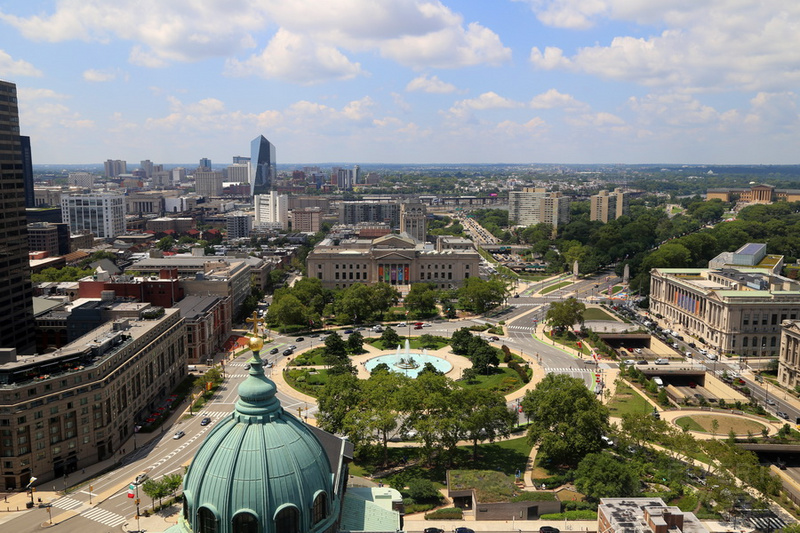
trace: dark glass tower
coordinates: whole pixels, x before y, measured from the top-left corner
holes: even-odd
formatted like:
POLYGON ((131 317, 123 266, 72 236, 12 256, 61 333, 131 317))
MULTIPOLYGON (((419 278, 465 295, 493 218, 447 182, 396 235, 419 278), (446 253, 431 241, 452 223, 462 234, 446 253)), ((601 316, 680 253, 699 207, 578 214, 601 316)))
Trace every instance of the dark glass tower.
POLYGON ((28 242, 25 206, 25 187, 21 145, 19 131, 19 118, 15 84, 0 80, 0 187, 3 191, 4 199, 0 206, 0 216, 4 219, 0 229, 0 314, 3 318, 0 328, 0 347, 8 348, 15 347, 19 353, 31 353, 35 346, 35 335, 33 315, 33 296, 28 259, 28 242))
POLYGON ((251 141, 251 164, 250 175, 251 195, 265 194, 269 192, 277 175, 275 152, 275 148, 262 134, 251 141))
POLYGON ((30 136, 20 136, 23 171, 25 194, 25 208, 35 208, 34 186, 32 162, 32 157, 30 140, 30 136))

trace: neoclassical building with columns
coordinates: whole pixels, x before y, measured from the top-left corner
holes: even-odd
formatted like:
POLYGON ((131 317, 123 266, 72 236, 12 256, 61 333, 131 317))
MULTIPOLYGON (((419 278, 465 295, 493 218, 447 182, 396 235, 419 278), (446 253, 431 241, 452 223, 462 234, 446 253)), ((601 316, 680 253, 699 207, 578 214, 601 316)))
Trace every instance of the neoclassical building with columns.
POLYGON ((745 356, 778 356, 781 344, 781 325, 784 320, 796 320, 800 315, 800 283, 762 268, 737 266, 717 269, 685 268, 656 268, 651 271, 650 312, 662 316, 675 329, 682 327, 686 333, 705 340, 719 354, 733 354, 745 356))
POLYGON ((398 287, 403 292, 401 287, 416 282, 425 282, 435 284, 437 288, 456 288, 467 278, 479 275, 480 254, 474 249, 453 249, 445 247, 436 249, 405 234, 391 234, 375 239, 350 239, 340 241, 329 237, 317 245, 307 258, 307 275, 321 280, 324 287, 332 288, 345 288, 355 283, 371 283, 384 282, 398 287))

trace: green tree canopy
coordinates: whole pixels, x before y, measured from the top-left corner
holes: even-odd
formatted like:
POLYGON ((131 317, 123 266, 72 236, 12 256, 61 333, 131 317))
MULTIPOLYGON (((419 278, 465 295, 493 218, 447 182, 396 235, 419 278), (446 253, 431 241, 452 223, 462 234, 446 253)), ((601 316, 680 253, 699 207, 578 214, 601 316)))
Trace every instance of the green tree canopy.
POLYGON ((528 439, 533 444, 539 444, 540 453, 557 464, 576 465, 587 454, 599 451, 601 447, 601 437, 609 430, 608 409, 599 402, 593 392, 589 391, 582 380, 562 374, 548 374, 534 389, 527 392, 521 403, 524 412, 531 423, 528 433, 528 439))
POLYGON ((578 323, 582 325, 584 321, 583 316, 586 306, 573 297, 571 297, 561 302, 552 302, 547 311, 545 321, 552 327, 558 329, 570 329, 574 324, 578 323))
POLYGON ((630 462, 624 461, 609 453, 589 453, 578 464, 575 480, 576 489, 593 501, 598 501, 602 498, 610 498, 633 497, 639 494, 640 488, 638 473, 635 466, 630 462))

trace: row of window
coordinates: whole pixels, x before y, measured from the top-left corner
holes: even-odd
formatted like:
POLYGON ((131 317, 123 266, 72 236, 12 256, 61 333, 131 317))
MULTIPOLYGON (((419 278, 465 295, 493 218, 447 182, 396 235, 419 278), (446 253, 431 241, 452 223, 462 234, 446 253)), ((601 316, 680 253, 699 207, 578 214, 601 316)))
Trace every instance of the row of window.
MULTIPOLYGON (((795 320, 797 316, 796 312, 788 315, 785 313, 780 314, 780 320, 777 313, 761 315, 755 312, 752 317, 752 325, 759 325, 759 320, 761 325, 768 325, 768 320, 771 325, 777 325, 787 319, 795 320)), ((745 313, 742 317, 742 325, 746 326, 750 325, 750 315, 745 313)))
MULTIPOLYGON (((285 506, 274 516, 275 530, 284 533, 299 533, 301 524, 300 512, 296 506, 285 506)), ((258 516, 246 511, 237 513, 232 520, 232 533, 256 533, 260 532, 258 516)), ((218 517, 209 509, 205 507, 200 507, 197 512, 197 533, 216 533, 220 530, 218 517)), ((317 524, 328 516, 328 508, 327 497, 326 493, 320 493, 314 500, 311 511, 311 525, 317 524)), ((184 498, 184 517, 188 522, 188 505, 184 498)))

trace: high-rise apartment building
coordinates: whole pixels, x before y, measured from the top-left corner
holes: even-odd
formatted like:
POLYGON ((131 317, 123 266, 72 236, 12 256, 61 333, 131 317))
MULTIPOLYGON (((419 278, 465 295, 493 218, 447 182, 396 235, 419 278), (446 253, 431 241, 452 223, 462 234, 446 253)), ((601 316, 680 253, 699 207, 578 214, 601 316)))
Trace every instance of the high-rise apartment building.
POLYGON ((251 141, 251 161, 250 176, 251 196, 267 194, 271 189, 273 183, 277 177, 276 156, 275 148, 262 134, 251 141))
POLYGON ((34 184, 33 175, 32 156, 31 145, 29 136, 20 136, 22 156, 23 173, 25 192, 25 207, 30 208, 35 207, 34 184))
POLYGON ((227 215, 226 219, 227 233, 227 238, 229 241, 249 237, 252 229, 253 218, 249 215, 239 212, 234 212, 227 215))
POLYGON ((550 224, 555 228, 562 224, 566 224, 570 219, 570 199, 559 192, 548 192, 543 188, 526 188, 519 191, 509 191, 509 219, 514 224, 527 226, 542 223, 550 224))
POLYGON ((0 181, 3 190, 4 200, 0 205, 0 214, 3 220, 0 231, 0 311, 3 321, 0 331, 0 348, 16 348, 19 353, 28 353, 35 345, 35 337, 32 300, 33 294, 29 272, 27 224, 25 206, 25 189, 16 87, 13 83, 0 81, 0 181))
POLYGON ((400 231, 406 233, 418 241, 425 242, 426 238, 426 210, 424 204, 417 202, 403 202, 400 206, 400 231))
POLYGON ((268 193, 255 196, 254 200, 256 217, 255 218, 257 226, 263 226, 282 229, 288 229, 288 195, 280 195, 275 191, 269 191, 268 193))
POLYGON ((111 239, 125 233, 126 229, 125 222, 125 199, 123 195, 108 193, 101 193, 97 194, 75 194, 61 197, 62 220, 69 225, 71 234, 92 233, 98 238, 111 239))
POLYGON ((354 185, 360 183, 360 168, 357 164, 353 169, 337 168, 335 169, 336 184, 339 189, 346 190, 352 189, 354 185))
POLYGON ((146 177, 152 177, 154 173, 155 169, 154 168, 154 164, 149 160, 142 160, 140 163, 141 168, 145 173, 146 177))
POLYGON ((105 174, 106 177, 112 178, 120 176, 122 174, 127 174, 127 165, 126 161, 122 160, 112 160, 108 159, 104 164, 105 174))
POLYGON ((614 220, 628 213, 628 198, 627 193, 623 192, 620 188, 616 188, 611 194, 606 190, 600 190, 597 195, 592 195, 590 199, 590 220, 596 220, 606 223, 610 220, 614 220))
POLYGON ((221 196, 223 190, 224 176, 222 172, 216 171, 206 170, 198 168, 194 175, 195 179, 195 189, 198 195, 208 197, 212 197, 221 196))
POLYGON ((308 207, 306 208, 292 210, 292 230, 296 232, 309 233, 315 233, 321 230, 321 209, 318 207, 308 207))
POLYGON ((353 225, 362 222, 384 222, 389 224, 396 229, 400 222, 400 207, 397 201, 389 199, 387 200, 353 201, 345 201, 341 202, 339 210, 339 222, 343 224, 353 225))

